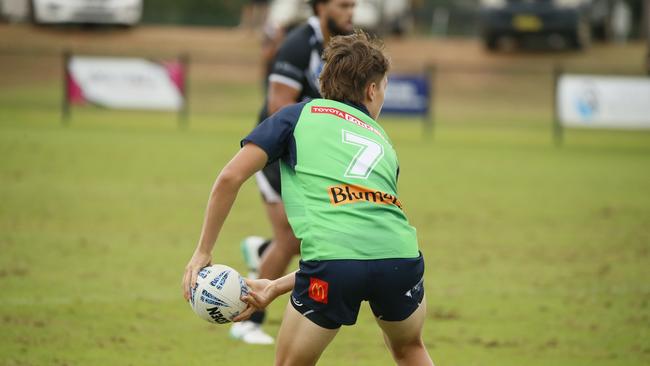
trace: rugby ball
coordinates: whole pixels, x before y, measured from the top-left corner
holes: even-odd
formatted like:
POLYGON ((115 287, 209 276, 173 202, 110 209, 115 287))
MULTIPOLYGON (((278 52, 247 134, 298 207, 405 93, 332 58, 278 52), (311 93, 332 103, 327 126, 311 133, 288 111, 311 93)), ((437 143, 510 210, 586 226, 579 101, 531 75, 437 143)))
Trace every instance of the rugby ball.
POLYGON ((212 323, 222 324, 231 322, 233 318, 246 309, 247 304, 239 299, 248 293, 248 288, 242 276, 235 270, 229 266, 218 264, 203 268, 198 274, 196 287, 190 289, 190 304, 194 312, 201 318, 212 323))

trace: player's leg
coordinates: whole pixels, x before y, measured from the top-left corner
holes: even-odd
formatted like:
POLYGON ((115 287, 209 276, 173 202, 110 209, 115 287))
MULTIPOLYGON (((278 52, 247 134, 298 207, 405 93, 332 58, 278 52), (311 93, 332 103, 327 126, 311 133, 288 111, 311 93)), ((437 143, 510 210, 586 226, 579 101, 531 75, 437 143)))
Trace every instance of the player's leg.
POLYGON ((240 244, 241 250, 246 264, 248 268, 248 272, 247 277, 251 279, 255 279, 259 278, 259 270, 262 256, 267 247, 271 244, 272 239, 268 239, 258 236, 249 236, 244 238, 240 244))
POLYGON ((276 365, 314 365, 325 348, 333 338, 342 325, 352 325, 356 322, 362 300, 367 297, 368 270, 365 261, 353 260, 316 260, 300 262, 289 304, 285 312, 282 325, 278 337, 276 365))
MULTIPOLYGON (((280 277, 285 273, 289 263, 294 255, 299 253, 299 242, 296 238, 288 222, 282 202, 266 202, 265 204, 270 221, 272 223, 274 238, 264 252, 259 266, 258 273, 259 278, 271 279, 272 280, 280 277)), ((266 316, 266 311, 258 311, 253 314, 248 322, 243 322, 239 325, 234 325, 231 334, 236 338, 241 338, 244 342, 252 344, 269 344, 273 343, 273 338, 264 332, 261 327, 265 320, 266 316)))
POLYGON ((375 280, 371 287, 369 300, 371 308, 379 325, 383 331, 385 341, 395 360, 398 365, 433 365, 421 338, 421 334, 426 315, 426 303, 424 295, 424 260, 421 254, 420 256, 413 258, 376 260, 369 262, 375 280))
POLYGON ((280 366, 301 365, 299 366, 315 365, 324 350, 336 335, 339 328, 333 329, 324 328, 316 324, 300 313, 289 303, 286 308, 278 336, 277 341, 276 358, 275 365, 280 366))
MULTIPOLYGON (((244 241, 242 247, 246 261, 252 272, 256 272, 259 278, 275 279, 281 277, 285 272, 293 256, 299 253, 299 241, 295 237, 288 221, 281 198, 280 189, 280 177, 279 164, 277 163, 266 167, 263 171, 256 174, 257 183, 265 203, 268 218, 271 223, 274 238, 264 251, 258 250, 264 247, 263 241, 259 238, 248 237, 244 241), (250 266, 259 263, 256 269, 250 266)), ((265 319, 265 312, 261 311, 253 314, 249 321, 234 324, 231 328, 230 334, 235 338, 240 339, 249 344, 260 344, 265 345, 273 343, 273 338, 264 332, 261 327, 265 319)))
POLYGON ((273 239, 264 252, 259 265, 258 273, 260 278, 272 279, 276 279, 283 276, 293 256, 299 254, 299 250, 300 242, 295 236, 289 223, 281 197, 281 176, 279 162, 275 162, 256 174, 257 183, 264 199, 267 215, 273 231, 273 239))
POLYGON ((272 226, 273 234, 274 239, 264 252, 259 269, 259 277, 267 279, 276 279, 284 275, 290 262, 294 255, 300 254, 300 241, 296 238, 290 225, 282 202, 276 202, 270 203, 265 203, 268 216, 272 226))
POLYGON ((261 237, 255 236, 249 236, 242 241, 242 251, 246 262, 250 272, 248 277, 257 278, 276 279, 285 274, 288 266, 294 256, 300 254, 300 241, 296 238, 288 221, 284 207, 281 201, 277 202, 271 202, 265 201, 265 206, 270 223, 271 223, 274 239, 267 240, 261 237))
POLYGON ((395 360, 398 365, 434 365, 423 342, 421 337, 422 329, 426 315, 426 304, 424 298, 419 307, 407 318, 401 321, 385 321, 380 319, 376 319, 384 334, 385 341, 395 360))

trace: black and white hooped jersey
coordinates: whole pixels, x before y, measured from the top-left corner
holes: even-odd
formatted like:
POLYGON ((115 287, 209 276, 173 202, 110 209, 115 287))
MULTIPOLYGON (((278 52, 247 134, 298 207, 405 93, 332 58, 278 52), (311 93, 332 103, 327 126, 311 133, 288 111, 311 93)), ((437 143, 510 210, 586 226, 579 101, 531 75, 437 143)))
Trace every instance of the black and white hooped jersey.
MULTIPOLYGON (((318 17, 311 16, 306 23, 293 29, 286 37, 275 56, 268 78, 268 83, 274 82, 281 83, 299 91, 299 98, 294 102, 300 102, 306 99, 321 98, 319 82, 319 77, 323 67, 323 62, 321 58, 323 51, 323 37, 318 17)), ((267 101, 266 99, 257 123, 260 123, 269 116, 267 109, 267 101)))

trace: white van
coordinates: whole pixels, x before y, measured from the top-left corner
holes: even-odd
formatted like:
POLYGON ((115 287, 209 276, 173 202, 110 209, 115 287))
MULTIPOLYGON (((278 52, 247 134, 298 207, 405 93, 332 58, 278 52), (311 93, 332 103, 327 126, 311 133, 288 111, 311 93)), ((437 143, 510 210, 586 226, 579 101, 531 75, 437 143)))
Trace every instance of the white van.
MULTIPOLYGON (((411 9, 409 0, 357 0, 355 9, 353 22, 355 26, 374 32, 385 33, 401 34, 409 31, 412 22, 410 14, 411 9)), ((269 17, 268 22, 273 26, 284 26, 301 22, 311 15, 312 11, 307 1, 303 0, 273 0, 269 12, 269 17)))
POLYGON ((27 0, 0 0, 0 14, 2 18, 10 22, 18 22, 27 20, 29 16, 29 4, 27 0))
POLYGON ((31 0, 31 6, 32 18, 35 23, 42 24, 76 23, 89 24, 109 24, 131 26, 135 25, 141 20, 143 5, 143 0, 31 0))
POLYGON ((400 35, 409 32, 412 27, 411 5, 409 0, 357 0, 354 17, 354 25, 370 31, 400 35))

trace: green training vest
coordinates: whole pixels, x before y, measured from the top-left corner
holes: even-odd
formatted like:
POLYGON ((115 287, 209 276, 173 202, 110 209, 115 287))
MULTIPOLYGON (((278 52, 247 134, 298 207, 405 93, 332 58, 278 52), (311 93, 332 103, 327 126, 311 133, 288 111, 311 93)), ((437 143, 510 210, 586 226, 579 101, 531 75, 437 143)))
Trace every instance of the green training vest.
POLYGON ((397 180, 398 162, 396 154, 385 132, 378 123, 360 110, 342 103, 325 99, 315 99, 304 106, 294 130, 297 163, 294 169, 281 162, 282 196, 289 221, 296 235, 301 241, 301 258, 305 260, 413 258, 419 255, 415 228, 409 224, 397 196, 397 180))

